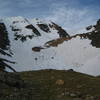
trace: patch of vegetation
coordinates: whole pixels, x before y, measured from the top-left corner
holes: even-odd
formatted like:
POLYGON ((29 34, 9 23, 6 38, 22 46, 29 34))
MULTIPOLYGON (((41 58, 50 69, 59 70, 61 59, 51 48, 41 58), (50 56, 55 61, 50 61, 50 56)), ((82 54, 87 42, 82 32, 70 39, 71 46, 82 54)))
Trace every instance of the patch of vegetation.
POLYGON ((65 41, 71 40, 69 39, 71 38, 61 37, 63 38, 59 38, 46 42, 44 46, 46 47, 50 47, 51 46, 56 47, 60 44, 61 44, 65 41))
POLYGON ((2 100, 37 100, 100 100, 100 77, 95 77, 80 73, 76 72, 75 72, 72 70, 66 70, 68 71, 62 70, 42 70, 38 71, 32 71, 17 73, 16 74, 20 76, 20 78, 25 82, 24 87, 19 88, 13 87, 15 86, 9 87, 9 86, 5 88, 5 86, 3 87, 2 92, 0 92, 3 95, 0 98, 0 100, 3 98, 2 100))

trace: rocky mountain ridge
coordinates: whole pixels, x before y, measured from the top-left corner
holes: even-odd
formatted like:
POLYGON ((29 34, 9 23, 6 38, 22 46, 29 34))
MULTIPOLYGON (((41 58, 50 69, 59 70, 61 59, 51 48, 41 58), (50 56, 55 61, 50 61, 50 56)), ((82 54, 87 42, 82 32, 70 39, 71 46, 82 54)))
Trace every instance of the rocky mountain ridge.
POLYGON ((15 71, 37 70, 40 69, 69 69, 71 68, 77 71, 94 75, 94 68, 90 69, 90 65, 95 66, 97 67, 95 73, 99 74, 99 70, 98 72, 99 66, 98 67, 99 60, 98 62, 99 57, 100 39, 100 20, 98 20, 96 25, 93 25, 86 28, 90 32, 80 34, 76 34, 72 36, 71 36, 62 28, 58 25, 53 22, 37 19, 31 19, 33 20, 26 19, 22 17, 13 17, 11 18, 1 19, 0 22, 0 61, 0 65, 1 69, 5 69, 9 71, 9 69, 15 71), (88 71, 84 70, 88 67, 88 71), (95 63, 92 64, 91 61, 95 63))

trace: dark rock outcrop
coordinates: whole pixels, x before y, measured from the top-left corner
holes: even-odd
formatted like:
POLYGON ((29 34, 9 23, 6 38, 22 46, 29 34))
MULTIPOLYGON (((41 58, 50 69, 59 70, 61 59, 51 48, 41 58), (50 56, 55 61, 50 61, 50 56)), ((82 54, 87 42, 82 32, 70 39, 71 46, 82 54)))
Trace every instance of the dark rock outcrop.
POLYGON ((40 32, 31 24, 29 25, 27 25, 26 28, 31 29, 32 29, 32 30, 37 36, 41 36, 40 32))
POLYGON ((63 29, 61 28, 63 27, 61 27, 56 24, 52 22, 52 27, 54 27, 57 31, 58 29, 58 33, 60 37, 70 37, 68 33, 63 29))
POLYGON ((87 39, 91 40, 91 45, 97 48, 100 48, 100 19, 99 19, 96 24, 97 25, 92 25, 88 27, 87 26, 87 30, 91 30, 89 29, 93 28, 95 29, 90 32, 85 33, 81 34, 77 34, 71 37, 73 38, 74 36, 74 38, 78 36, 82 39, 87 39))
MULTIPOLYGON (((10 41, 8 35, 8 33, 6 27, 4 23, 0 23, 0 54, 10 56, 11 58, 12 53, 10 53, 12 52, 8 53, 4 50, 10 50, 10 41)), ((0 56, 0 68, 1 70, 5 70, 6 67, 14 71, 15 73, 15 70, 5 62, 13 63, 15 63, 5 59, 2 59, 0 56)))
POLYGON ((38 52, 42 51, 40 50, 45 48, 41 47, 34 47, 33 46, 32 51, 38 52))
POLYGON ((10 45, 10 42, 8 37, 8 33, 6 29, 6 27, 4 23, 0 23, 0 47, 1 49, 8 50, 10 45))
POLYGON ((47 24, 37 24, 41 30, 42 30, 48 33, 50 32, 50 30, 47 24))
POLYGON ((8 68, 13 71, 16 72, 16 70, 6 63, 10 63, 14 64, 16 63, 5 59, 0 58, 0 69, 2 70, 6 70, 4 69, 8 68))

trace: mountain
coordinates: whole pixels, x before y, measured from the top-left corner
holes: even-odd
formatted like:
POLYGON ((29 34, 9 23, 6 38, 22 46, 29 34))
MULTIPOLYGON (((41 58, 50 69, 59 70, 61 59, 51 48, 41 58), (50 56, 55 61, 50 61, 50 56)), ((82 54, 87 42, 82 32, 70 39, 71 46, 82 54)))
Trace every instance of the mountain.
POLYGON ((26 19, 22 17, 13 17, 9 18, 2 18, 0 21, 0 67, 9 71, 11 71, 9 69, 13 70, 14 71, 25 71, 30 70, 49 69, 73 69, 76 71, 85 73, 93 75, 100 75, 99 67, 100 61, 99 63, 100 55, 100 20, 98 20, 96 25, 87 27, 88 33, 76 34, 72 36, 71 36, 61 27, 53 22, 39 19, 26 19))
MULTIPOLYGON (((32 56, 33 53, 32 48, 33 46, 37 46, 42 45, 49 40, 50 40, 61 37, 69 37, 68 33, 63 29, 59 26, 52 22, 47 22, 40 20, 36 19, 28 20, 22 17, 11 17, 13 18, 9 18, 1 19, 0 22, 0 54, 1 58, 0 59, 1 67, 3 67, 5 66, 9 68, 14 71, 16 71, 10 67, 13 66, 15 66, 12 64, 15 64, 17 66, 19 65, 20 66, 19 64, 27 66, 23 63, 28 62, 27 65, 28 66, 30 65, 31 67, 35 64, 33 63, 30 64, 30 60, 29 62, 30 58, 32 63, 33 62, 32 59, 34 60, 32 56), (8 64, 7 63, 11 63, 12 65, 8 64), (27 56, 25 55, 26 53, 27 55, 27 56), (25 51, 22 50, 24 49, 25 51), (19 63, 17 64, 14 63, 19 63), (8 62, 6 63, 4 62, 8 62), (20 61, 22 62, 19 62, 20 61)), ((30 69, 29 67, 28 69, 30 69)))

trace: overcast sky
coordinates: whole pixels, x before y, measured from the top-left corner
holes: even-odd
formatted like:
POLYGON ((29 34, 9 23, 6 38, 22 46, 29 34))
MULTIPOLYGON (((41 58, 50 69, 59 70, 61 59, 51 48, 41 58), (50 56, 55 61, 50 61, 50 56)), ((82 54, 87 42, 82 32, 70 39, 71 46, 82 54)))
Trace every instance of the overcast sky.
POLYGON ((86 26, 92 24, 98 19, 100 18, 100 0, 0 0, 0 17, 5 17, 18 16, 22 16, 28 18, 42 18, 46 19, 51 20, 59 24, 65 28, 68 32, 77 32, 81 30, 86 26))

